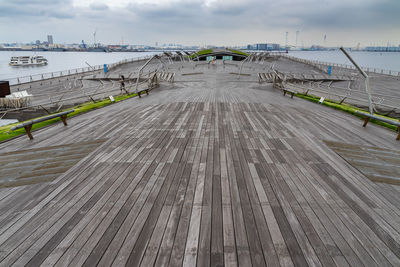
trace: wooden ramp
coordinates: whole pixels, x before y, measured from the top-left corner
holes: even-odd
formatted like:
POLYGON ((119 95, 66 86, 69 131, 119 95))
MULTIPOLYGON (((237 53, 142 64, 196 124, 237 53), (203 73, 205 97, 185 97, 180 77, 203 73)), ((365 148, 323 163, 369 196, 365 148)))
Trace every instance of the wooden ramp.
POLYGON ((226 66, 226 74, 216 75, 221 68, 216 66, 211 69, 203 68, 204 76, 196 75, 202 82, 177 75, 176 84, 154 90, 150 96, 121 102, 71 119, 68 126, 56 125, 36 132, 34 140, 19 138, 0 145, 0 153, 48 148, 52 146, 99 141, 90 153, 52 181, 0 189, 0 266, 239 266, 400 266, 400 186, 373 182, 334 151, 323 141, 380 147, 399 151, 391 132, 372 125, 366 129, 362 128, 358 119, 331 109, 296 98, 288 99, 269 85, 258 85, 256 74, 246 78, 255 82, 236 82, 226 66))
MULTIPOLYGON (((57 179, 45 185, 27 186, 20 190, 13 188, 1 190, 1 210, 0 259, 3 266, 15 265, 104 266, 170 265, 203 266, 239 265, 244 266, 301 266, 310 265, 339 266, 400 265, 398 188, 391 188, 397 194, 389 201, 377 186, 362 176, 333 152, 320 150, 315 142, 302 137, 302 133, 290 125, 290 116, 281 113, 272 106, 246 103, 200 103, 159 104, 140 128, 129 130, 102 145, 94 152, 57 179), (34 197, 25 196, 34 193, 34 197)), ((139 112, 133 120, 139 120, 146 112, 139 112)))
POLYGON ((0 165, 1 169, 0 178, 0 187, 9 187, 33 184, 43 182, 52 181, 77 163, 105 141, 103 140, 95 140, 97 141, 81 142, 70 144, 38 148, 4 153, 0 155, 0 165))
POLYGON ((400 185, 400 151, 376 147, 356 145, 330 141, 325 143, 330 147, 347 161, 373 181, 378 182, 400 185))

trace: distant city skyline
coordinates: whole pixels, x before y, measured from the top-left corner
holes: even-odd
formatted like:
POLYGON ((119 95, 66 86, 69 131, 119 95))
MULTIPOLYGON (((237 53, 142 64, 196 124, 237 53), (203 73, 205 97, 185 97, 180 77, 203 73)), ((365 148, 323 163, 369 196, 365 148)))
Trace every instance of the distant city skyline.
POLYGON ((286 32, 288 32, 288 44, 302 46, 319 45, 356 47, 359 42, 362 47, 371 46, 400 45, 400 15, 400 0, 337 0, 333 1, 319 0, 282 0, 278 1, 262 0, 149 0, 132 1, 128 0, 39 0, 32 1, 14 0, 0 0, 0 43, 10 43, 15 42, 28 43, 34 40, 46 40, 48 35, 52 35, 55 43, 78 43, 82 40, 89 44, 96 42, 108 44, 135 44, 176 43, 184 45, 194 45, 241 46, 258 43, 274 43, 285 44, 286 32))

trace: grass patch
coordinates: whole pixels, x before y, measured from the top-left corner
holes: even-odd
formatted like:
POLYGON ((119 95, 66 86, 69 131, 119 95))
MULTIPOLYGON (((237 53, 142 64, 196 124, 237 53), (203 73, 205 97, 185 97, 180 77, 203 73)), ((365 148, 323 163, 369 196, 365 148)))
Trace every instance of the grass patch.
MULTIPOLYGON (((323 103, 322 104, 329 107, 349 113, 362 119, 364 119, 365 118, 361 115, 356 113, 356 110, 367 113, 369 113, 367 110, 355 107, 351 105, 344 103, 340 104, 338 101, 330 100, 325 99, 323 103)), ((370 118, 370 122, 377 124, 390 129, 394 131, 397 131, 397 126, 378 120, 370 118)), ((297 93, 296 96, 300 98, 305 99, 312 102, 318 103, 321 97, 317 97, 312 95, 306 95, 297 93)), ((396 121, 399 121, 394 118, 375 113, 374 115, 387 119, 396 121)))
MULTIPOLYGON (((100 108, 112 104, 109 98, 108 98, 95 102, 87 102, 74 107, 63 110, 61 111, 71 110, 69 109, 74 109, 74 112, 68 114, 68 118, 73 117, 86 112, 100 108)), ((4 126, 0 126, 0 142, 7 140, 20 135, 25 134, 25 129, 23 128, 13 131, 11 131, 11 128, 16 125, 23 123, 22 121, 17 123, 11 124, 4 126)), ((42 122, 33 124, 32 131, 36 130, 55 123, 62 120, 59 118, 56 118, 42 122)), ((137 93, 126 95, 122 95, 114 96, 115 102, 118 102, 130 98, 137 96, 137 93)), ((29 121, 31 120, 26 120, 29 121)))
POLYGON ((249 54, 239 50, 229 49, 231 52, 242 55, 247 56, 249 56, 249 54))
POLYGON ((204 49, 206 50, 201 50, 196 52, 191 55, 190 56, 191 59, 193 59, 199 56, 209 54, 213 52, 213 50, 211 49, 204 49))
MULTIPOLYGON (((199 56, 210 54, 214 52, 212 49, 203 49, 205 50, 201 50, 190 55, 190 58, 193 59, 199 56)), ((239 50, 229 49, 227 49, 231 52, 236 54, 245 56, 249 56, 249 54, 239 50)))

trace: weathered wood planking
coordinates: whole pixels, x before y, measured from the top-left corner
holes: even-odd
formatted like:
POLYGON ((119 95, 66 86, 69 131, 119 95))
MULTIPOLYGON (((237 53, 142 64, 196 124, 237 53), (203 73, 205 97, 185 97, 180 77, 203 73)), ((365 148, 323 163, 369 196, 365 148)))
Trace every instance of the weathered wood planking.
POLYGON ((58 125, 37 131, 35 140, 16 139, 0 145, 1 166, 25 167, 12 161, 19 150, 32 149, 31 160, 44 148, 53 145, 109 139, 90 154, 52 182, 0 189, 0 265, 87 266, 138 266, 181 266, 280 266, 400 266, 400 190, 397 185, 375 184, 324 144, 323 140, 365 146, 372 146, 392 150, 400 145, 393 140, 390 132, 375 126, 365 129, 360 129, 358 120, 342 113, 295 98, 290 102, 269 86, 237 80, 227 73, 238 67, 217 65, 211 68, 197 66, 205 73, 180 81, 178 75, 176 84, 163 86, 145 98, 127 100, 72 119, 63 132, 58 125))

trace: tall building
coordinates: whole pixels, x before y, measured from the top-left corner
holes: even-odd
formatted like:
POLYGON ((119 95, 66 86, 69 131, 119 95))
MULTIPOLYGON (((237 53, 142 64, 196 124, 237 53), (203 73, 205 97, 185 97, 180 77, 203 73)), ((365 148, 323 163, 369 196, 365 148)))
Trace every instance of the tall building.
POLYGON ((47 35, 48 44, 51 45, 53 44, 53 36, 51 35, 47 35))

